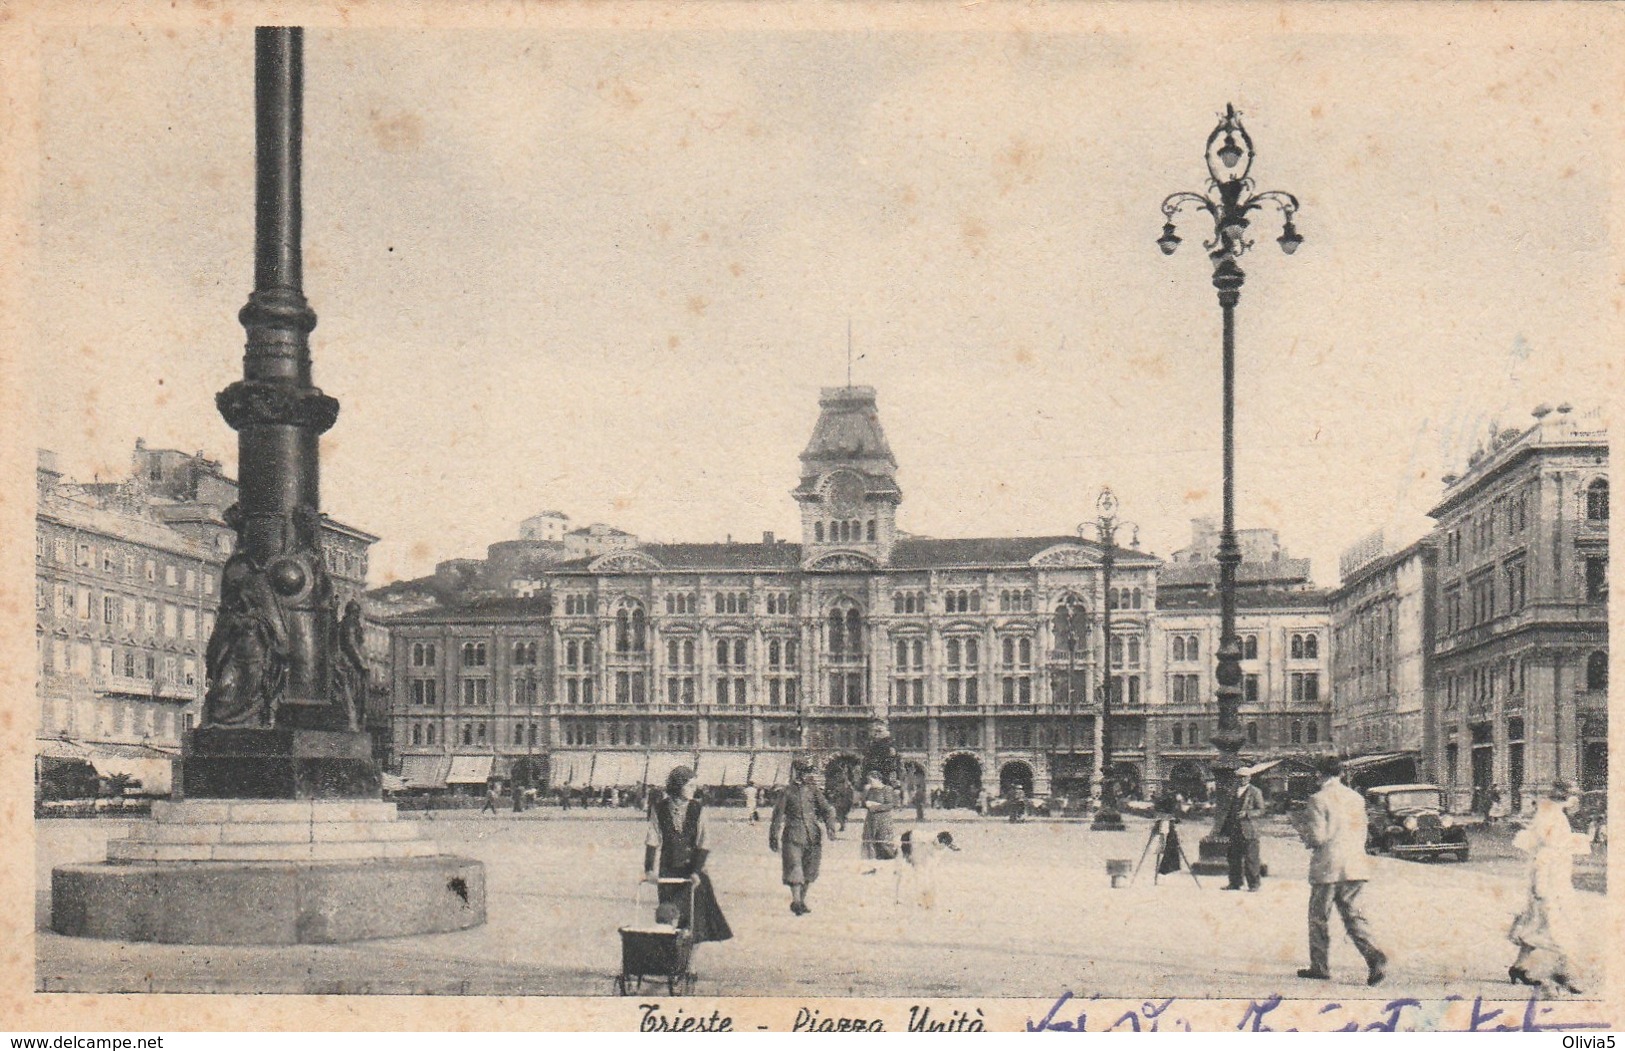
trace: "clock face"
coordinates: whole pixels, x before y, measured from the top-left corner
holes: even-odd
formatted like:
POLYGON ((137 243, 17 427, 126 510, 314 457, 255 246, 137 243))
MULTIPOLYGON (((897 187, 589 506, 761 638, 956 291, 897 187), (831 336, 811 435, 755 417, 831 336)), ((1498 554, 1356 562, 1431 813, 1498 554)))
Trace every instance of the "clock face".
POLYGON ((864 485, 855 475, 848 473, 840 473, 832 479, 828 490, 829 500, 835 512, 839 514, 848 514, 856 510, 861 505, 864 495, 864 485))

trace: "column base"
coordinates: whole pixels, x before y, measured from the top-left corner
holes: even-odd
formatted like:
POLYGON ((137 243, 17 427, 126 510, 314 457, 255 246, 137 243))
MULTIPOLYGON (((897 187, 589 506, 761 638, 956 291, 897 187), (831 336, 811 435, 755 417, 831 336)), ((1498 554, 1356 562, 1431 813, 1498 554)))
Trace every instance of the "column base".
POLYGON ((1229 838, 1214 831, 1199 841, 1199 857, 1191 863, 1191 871, 1198 875, 1212 875, 1228 877, 1229 873, 1228 854, 1229 838))
POLYGON ((458 856, 439 855, 386 861, 340 862, 151 862, 84 864, 57 867, 52 873, 52 929, 62 935, 132 942, 229 945, 283 945, 335 943, 461 930, 486 922, 484 869, 480 862, 458 856))
POLYGON ((182 789, 184 797, 204 799, 378 799, 382 784, 369 735, 361 732, 283 728, 204 728, 192 733, 183 762, 182 789))

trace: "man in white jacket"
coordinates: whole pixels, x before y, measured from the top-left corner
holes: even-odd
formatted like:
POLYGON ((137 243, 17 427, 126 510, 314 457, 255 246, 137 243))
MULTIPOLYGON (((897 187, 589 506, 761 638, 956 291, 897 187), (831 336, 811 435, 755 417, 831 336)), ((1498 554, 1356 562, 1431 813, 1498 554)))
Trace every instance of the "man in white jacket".
POLYGON ((1388 958, 1372 941, 1369 926, 1359 906, 1360 894, 1373 869, 1366 852, 1367 820, 1363 799, 1341 781, 1341 763, 1335 756, 1326 756, 1316 764, 1322 787, 1309 800, 1299 828, 1302 840, 1313 852, 1308 876, 1311 889, 1308 911, 1310 966, 1297 972, 1300 978, 1329 979, 1329 925, 1331 906, 1335 903, 1349 937, 1368 965, 1367 985, 1376 986, 1385 978, 1388 958))

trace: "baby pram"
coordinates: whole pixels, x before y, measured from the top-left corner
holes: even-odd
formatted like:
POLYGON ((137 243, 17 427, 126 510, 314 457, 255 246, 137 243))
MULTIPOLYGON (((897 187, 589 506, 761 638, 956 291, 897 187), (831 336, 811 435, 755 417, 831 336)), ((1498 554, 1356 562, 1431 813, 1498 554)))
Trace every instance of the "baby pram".
MULTIPOLYGON (((668 926, 646 922, 639 924, 620 927, 622 967, 615 983, 617 995, 631 995, 641 991, 644 980, 666 979, 669 995, 692 993, 695 978, 690 968, 693 946, 692 931, 686 926, 668 926)), ((694 911, 695 886, 691 880, 683 878, 660 878, 657 882, 660 887, 682 886, 687 888, 688 905, 682 923, 689 923, 694 911)), ((648 883, 640 882, 634 897, 634 908, 643 913, 643 889, 648 883)))

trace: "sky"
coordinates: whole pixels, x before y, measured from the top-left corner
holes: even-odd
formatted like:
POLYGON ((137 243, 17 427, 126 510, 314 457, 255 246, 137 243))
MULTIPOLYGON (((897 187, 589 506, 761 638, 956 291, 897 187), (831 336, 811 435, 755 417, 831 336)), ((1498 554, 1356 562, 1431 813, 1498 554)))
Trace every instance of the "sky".
MULTIPOLYGON (((1188 541, 1190 518, 1220 513, 1220 317, 1195 215, 1182 220, 1183 250, 1168 259, 1156 249, 1165 194, 1203 188, 1202 144, 1227 101, 1238 106, 1257 147, 1256 184, 1297 194, 1303 247, 1290 259, 1276 250, 1277 219, 1260 217, 1237 317, 1237 524, 1278 529, 1291 555, 1313 558, 1320 583, 1335 584, 1338 552, 1378 528, 1399 544, 1422 535, 1443 474, 1458 470, 1491 426, 1524 426, 1537 403, 1594 405, 1612 396, 1622 306, 1608 219, 1619 168, 1617 58, 1579 24, 1373 18, 1347 7, 1253 22, 1232 36, 1112 17, 1104 5, 1014 32, 969 18, 928 31, 892 24, 628 27, 586 22, 453 30, 312 28, 305 38, 305 258, 316 382, 344 406, 323 444, 323 509, 374 534, 373 584, 424 574, 445 558, 475 556, 545 508, 666 542, 798 535, 793 488, 822 387, 846 383, 850 325, 854 383, 874 386, 904 492, 899 527, 936 537, 1071 534, 1109 484, 1147 549, 1165 556, 1188 541)), ((253 212, 252 32, 244 27, 44 27, 40 39, 38 254, 32 280, 36 438, 77 479, 125 474, 133 444, 206 451, 235 472, 235 437, 213 408, 213 394, 240 375, 240 309, 251 287, 253 212)))

